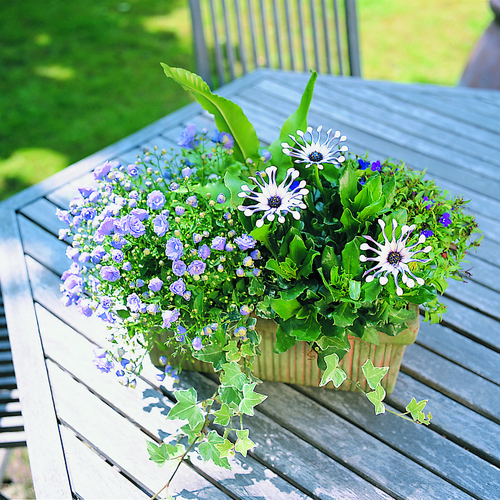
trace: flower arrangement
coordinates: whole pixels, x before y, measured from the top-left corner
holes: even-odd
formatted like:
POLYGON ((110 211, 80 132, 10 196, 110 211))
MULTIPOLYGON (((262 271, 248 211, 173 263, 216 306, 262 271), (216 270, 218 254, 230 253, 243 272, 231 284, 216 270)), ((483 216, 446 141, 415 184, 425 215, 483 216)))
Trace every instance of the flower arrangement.
MULTIPOLYGON (((156 349, 159 381, 176 380, 182 367, 192 359, 211 364, 221 381, 215 395, 200 402, 194 388, 174 392, 177 401, 167 418, 180 421, 179 434, 161 445, 148 443, 151 459, 161 464, 170 459, 182 460, 196 443, 202 457, 229 468, 228 458, 238 451, 244 455, 254 446, 241 419, 266 398, 254 390, 259 382, 253 373, 264 319, 275 321, 275 353, 283 352, 305 341, 323 371, 320 385, 340 386, 349 377, 339 364, 350 348, 349 335, 377 345, 379 332, 396 338, 422 307, 427 320, 438 321, 445 309, 438 296, 446 290, 448 278, 463 280, 460 264, 467 250, 480 244, 469 237, 479 231, 462 198, 451 198, 433 182, 401 163, 374 161, 349 154, 345 135, 307 126, 307 114, 317 74, 313 72, 297 111, 286 120, 277 139, 266 149, 261 148, 254 129, 237 104, 212 93, 198 75, 164 65, 165 73, 192 92, 205 109, 214 115, 218 131, 212 136, 189 125, 178 140, 183 152, 149 151, 128 167, 108 161, 94 171, 95 185, 80 188, 80 196, 70 203, 69 211, 58 210, 57 216, 68 225, 59 236, 72 242, 66 251, 72 266, 62 275, 63 302, 76 305, 85 316, 97 316, 110 325, 109 349, 96 351, 95 365, 103 372, 115 372, 120 382, 133 388, 145 355, 156 349), (227 428, 223 436, 207 428, 214 423, 227 428), (187 449, 177 438, 187 435, 187 449)), ((367 360, 362 369, 370 390, 364 391, 377 413, 385 412, 383 378, 389 369, 367 360)), ((424 414, 425 401, 411 400, 403 417, 427 424, 432 416, 424 414)))

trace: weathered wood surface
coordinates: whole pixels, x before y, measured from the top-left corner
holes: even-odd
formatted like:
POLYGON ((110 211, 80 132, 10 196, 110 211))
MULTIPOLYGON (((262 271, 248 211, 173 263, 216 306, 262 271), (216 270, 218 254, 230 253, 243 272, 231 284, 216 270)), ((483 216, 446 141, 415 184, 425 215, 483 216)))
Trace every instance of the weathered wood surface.
MULTIPOLYGON (((449 311, 441 325, 423 324, 416 344, 407 348, 397 386, 387 403, 396 411, 402 411, 411 398, 427 399, 434 417, 430 427, 417 426, 389 414, 376 417, 370 404, 359 394, 267 383, 260 387, 269 397, 247 423, 257 447, 245 458, 235 459, 233 473, 205 464, 195 452, 181 469, 171 492, 184 498, 240 499, 495 499, 500 498, 500 262, 500 93, 419 85, 408 85, 321 76, 310 111, 310 125, 338 128, 348 135, 350 150, 372 158, 401 158, 415 169, 424 170, 453 195, 464 194, 486 236, 481 247, 462 267, 472 273, 468 285, 452 281, 444 299, 449 311)), ((99 373, 92 364, 92 350, 105 344, 106 326, 97 320, 81 316, 75 308, 65 308, 59 300, 60 274, 70 265, 64 254, 67 243, 57 239, 60 224, 54 210, 66 208, 79 186, 92 184, 91 170, 108 158, 129 164, 146 148, 175 148, 178 135, 189 122, 213 130, 213 120, 194 103, 90 157, 0 205, 0 274, 37 498, 146 498, 162 487, 170 474, 147 460, 146 438, 158 442, 173 428, 164 418, 174 401, 171 390, 156 380, 154 367, 147 364, 135 391, 120 386, 112 376, 99 373)), ((295 108, 308 76, 262 70, 222 88, 220 92, 239 103, 254 125, 263 146, 276 138, 278 126, 295 108)), ((20 427, 18 394, 4 391, 0 395, 0 427, 12 430, 20 427)), ((194 386, 200 395, 211 393, 215 383, 204 375, 183 373, 181 387, 194 386)))

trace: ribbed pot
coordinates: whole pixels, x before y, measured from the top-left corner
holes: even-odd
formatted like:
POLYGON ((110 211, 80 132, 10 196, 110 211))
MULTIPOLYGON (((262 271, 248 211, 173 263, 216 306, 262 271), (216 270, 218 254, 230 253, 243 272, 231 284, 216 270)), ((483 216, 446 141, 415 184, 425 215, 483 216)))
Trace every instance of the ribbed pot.
MULTIPOLYGON (((254 362, 254 375, 261 379, 265 380, 317 387, 322 377, 323 371, 318 368, 315 351, 311 349, 306 342, 300 342, 295 346, 284 353, 276 354, 273 350, 275 344, 277 325, 273 320, 266 320, 258 318, 256 329, 262 337, 260 347, 261 353, 254 362)), ((370 358, 375 367, 389 366, 389 371, 382 381, 382 385, 389 395, 394 389, 406 346, 415 342, 419 328, 419 316, 417 306, 410 305, 410 309, 416 311, 416 318, 410 322, 408 327, 395 337, 379 332, 379 346, 364 341, 354 336, 349 335, 351 349, 343 358, 340 365, 350 379, 359 384, 362 389, 367 390, 367 383, 362 371, 363 364, 370 358)), ((195 360, 183 362, 182 368, 186 370, 208 373, 214 371, 211 364, 195 360)), ((158 358, 162 353, 156 346, 150 353, 153 364, 159 366, 158 358)), ((349 391, 356 391, 357 387, 346 380, 338 389, 349 391)), ((325 387, 334 389, 333 383, 329 382, 325 387)))

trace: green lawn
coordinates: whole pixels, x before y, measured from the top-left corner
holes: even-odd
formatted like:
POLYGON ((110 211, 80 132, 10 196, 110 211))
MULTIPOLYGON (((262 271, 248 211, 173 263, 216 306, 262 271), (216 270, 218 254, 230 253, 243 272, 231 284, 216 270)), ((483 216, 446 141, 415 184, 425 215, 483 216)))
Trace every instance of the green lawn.
MULTIPOLYGON (((187 0, 148 0, 73 2, 59 0, 0 2, 0 200, 41 180, 64 167, 124 137, 189 102, 190 97, 173 82, 166 79, 159 65, 160 61, 194 70, 187 0)), ((452 85, 457 83, 470 51, 492 18, 486 0, 358 0, 364 78, 412 82, 427 82, 452 85)))

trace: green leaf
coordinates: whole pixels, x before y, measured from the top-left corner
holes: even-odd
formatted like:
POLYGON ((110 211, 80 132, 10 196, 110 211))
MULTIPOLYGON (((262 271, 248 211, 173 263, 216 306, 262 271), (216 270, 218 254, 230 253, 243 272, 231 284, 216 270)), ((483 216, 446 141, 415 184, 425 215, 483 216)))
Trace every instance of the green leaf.
MULTIPOLYGON (((189 444, 191 444, 199 437, 204 426, 204 421, 201 421, 195 428, 191 429, 191 427, 187 424, 181 427, 180 430, 182 433, 188 437, 189 444)), ((168 451, 168 447, 167 445, 167 449, 168 451)))
POLYGON ((118 316, 123 319, 125 319, 130 316, 130 311, 125 309, 120 309, 115 311, 118 316))
POLYGON ((388 371, 390 367, 375 367, 369 358, 364 364, 362 368, 363 373, 371 389, 376 389, 377 386, 388 371))
POLYGON ((378 385, 374 391, 366 394, 366 397, 374 404, 375 408, 375 413, 378 414, 385 413, 385 405, 381 402, 384 400, 386 393, 384 389, 381 385, 378 385))
POLYGON ((354 280, 350 280, 349 285, 349 294, 350 298, 354 300, 358 300, 360 296, 361 290, 361 282, 359 281, 354 280))
POLYGON ((200 455, 204 461, 212 460, 215 464, 219 466, 230 470, 231 468, 227 458, 221 456, 221 452, 216 446, 224 444, 225 439, 218 435, 216 431, 212 430, 206 437, 207 440, 203 442, 198 446, 198 450, 200 455))
POLYGON ((332 355, 325 356, 324 360, 326 364, 326 368, 323 374, 322 378, 320 382, 320 387, 325 385, 329 382, 332 381, 335 387, 338 388, 343 382, 347 378, 346 374, 342 369, 338 367, 340 361, 337 354, 330 354, 332 355))
POLYGON ((226 356, 221 348, 220 344, 209 344, 199 351, 193 351, 193 357, 201 361, 212 363, 215 371, 219 371, 222 367, 222 366, 226 361, 226 356))
POLYGON ((234 444, 230 441, 228 439, 224 439, 224 442, 221 444, 216 444, 216 448, 219 450, 221 459, 222 458, 227 457, 234 456, 234 444))
POLYGON ((168 453, 170 460, 177 459, 185 453, 185 446, 182 444, 178 443, 174 445, 172 444, 168 444, 166 445, 168 453))
POLYGON ((264 401, 268 396, 260 394, 254 392, 254 389, 257 383, 252 383, 250 384, 246 384, 243 388, 243 400, 241 401, 239 406, 240 412, 244 413, 248 415, 253 416, 254 412, 253 408, 257 405, 264 401))
POLYGON ((238 410, 239 404, 243 398, 242 391, 230 386, 226 387, 221 386, 219 392, 221 401, 226 404, 233 409, 238 410))
POLYGON ((385 205, 385 198, 380 198, 372 204, 364 208, 361 212, 357 214, 356 218, 360 221, 363 221, 367 219, 380 213, 384 209, 385 205))
POLYGON ((304 259, 300 264, 300 270, 297 277, 303 277, 308 278, 313 271, 313 266, 314 260, 316 256, 320 255, 320 253, 312 248, 310 248, 307 253, 306 257, 304 259))
POLYGON ((392 206, 396 193, 396 181, 394 176, 392 176, 383 186, 382 190, 385 201, 385 207, 383 208, 389 208, 392 206))
POLYGON ((302 306, 300 302, 296 299, 291 300, 274 299, 273 298, 271 302, 273 310, 285 321, 294 316, 295 316, 302 306))
POLYGON ((276 336, 276 343, 273 350, 277 353, 281 353, 285 352, 296 344, 297 339, 291 335, 291 326, 290 321, 286 321, 279 324, 277 329, 276 336))
POLYGON ((362 337, 360 338, 365 341, 375 345, 379 345, 379 338, 377 329, 372 327, 364 327, 362 337))
POLYGON ((237 362, 241 358, 241 354, 239 351, 238 347, 238 343, 235 341, 230 341, 223 349, 227 354, 226 353, 226 358, 228 362, 233 362, 231 361, 237 362))
POLYGON ((360 237, 356 237, 355 239, 346 244, 344 249, 342 252, 342 264, 346 272, 352 276, 356 276, 359 270, 360 266, 360 262, 359 258, 360 254, 360 249, 359 249, 361 242, 360 237))
POLYGON ((361 289, 362 295, 362 301, 367 303, 371 303, 375 301, 383 288, 378 279, 371 282, 363 282, 361 289))
POLYGON ((230 204, 233 209, 237 209, 238 206, 242 204, 243 200, 238 196, 240 192, 243 192, 240 187, 246 183, 240 177, 229 171, 226 171, 224 178, 224 183, 226 187, 230 193, 230 204))
POLYGON ((406 407, 406 409, 411 415, 414 421, 422 421, 422 423, 426 419, 425 415, 423 411, 425 407, 429 400, 422 400, 417 402, 415 398, 413 397, 410 403, 406 407))
POLYGON ((334 324, 339 327, 344 327, 351 326, 357 317, 357 315, 351 303, 344 302, 339 305, 335 307, 333 315, 334 324))
POLYGON ((349 238, 353 237, 357 234, 360 223, 352 214, 351 210, 349 208, 345 208, 340 219, 340 223, 341 222, 349 238))
POLYGON ((291 158, 283 154, 281 144, 284 142, 290 143, 289 134, 296 136, 296 130, 301 130, 305 132, 307 128, 307 115, 312 98, 314 89, 314 85, 317 78, 317 73, 312 69, 311 76, 303 94, 298 109, 286 119, 281 129, 279 138, 274 141, 268 148, 272 155, 272 164, 278 167, 278 170, 284 172, 288 167, 292 166, 291 158))
POLYGON ((167 449, 166 443, 164 443, 160 446, 150 441, 147 441, 147 448, 149 455, 149 460, 154 462, 160 466, 163 466, 166 461, 169 460, 169 455, 167 449))
POLYGON ((223 403, 220 409, 215 412, 214 413, 215 417, 214 422, 215 424, 219 424, 223 426, 225 426, 229 423, 233 413, 232 411, 227 404, 223 403))
POLYGON ((237 389, 242 390, 244 385, 246 384, 248 380, 245 374, 241 372, 241 368, 239 364, 235 362, 230 362, 222 365, 222 372, 220 376, 220 380, 223 385, 228 386, 234 387, 237 389))
POLYGON ((292 260, 298 264, 300 264, 304 259, 307 253, 307 249, 303 240, 300 236, 295 235, 289 246, 289 255, 292 260))
POLYGON ((184 89, 192 92, 195 98, 205 110, 214 115, 216 125, 219 131, 227 132, 231 134, 234 140, 234 157, 239 161, 243 163, 249 158, 255 162, 259 161, 259 141, 254 128, 238 105, 225 98, 212 93, 210 89, 200 76, 183 69, 170 67, 163 63, 161 63, 166 75, 182 85, 184 89))
POLYGON ((273 271, 280 276, 286 280, 290 280, 296 278, 297 270, 297 266, 294 261, 293 261, 287 257, 285 261, 279 263, 274 259, 269 259, 266 263, 265 268, 273 271))
POLYGON ((303 291, 307 289, 307 285, 301 282, 298 283, 290 289, 281 291, 281 299, 287 301, 289 301, 295 299, 300 296, 303 291))
POLYGON ((345 169, 343 174, 339 181, 339 191, 342 204, 344 208, 348 208, 352 210, 352 204, 358 192, 358 179, 356 171, 349 163, 345 169))
POLYGON ((330 276, 331 268, 338 266, 338 260, 333 247, 329 246, 325 246, 323 252, 321 259, 321 267, 325 276, 330 276))
POLYGON ((187 420, 191 429, 195 428, 199 423, 204 421, 205 418, 202 410, 197 404, 197 391, 192 387, 186 390, 178 390, 174 392, 174 395, 178 401, 169 412, 167 418, 169 420, 173 420, 178 419, 187 420))
POLYGON ((301 341, 312 342, 316 340, 321 333, 321 326, 317 320, 317 311, 313 310, 312 309, 308 317, 303 319, 291 318, 290 321, 291 329, 291 333, 296 339, 301 341))
POLYGON ((248 438, 249 432, 248 428, 243 430, 237 430, 236 433, 238 438, 235 444, 235 451, 240 452, 245 458, 248 451, 252 449, 256 444, 248 438))

